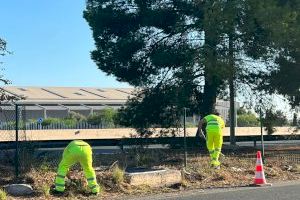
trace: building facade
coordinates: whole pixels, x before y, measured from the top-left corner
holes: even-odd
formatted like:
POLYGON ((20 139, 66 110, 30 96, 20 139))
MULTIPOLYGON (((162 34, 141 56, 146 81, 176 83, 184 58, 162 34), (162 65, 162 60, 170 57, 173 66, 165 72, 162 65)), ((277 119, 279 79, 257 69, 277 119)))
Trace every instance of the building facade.
MULTIPOLYGON (((8 86, 2 88, 6 95, 12 96, 16 98, 16 103, 20 105, 23 118, 30 120, 35 120, 49 118, 63 118, 67 116, 70 111, 76 112, 86 116, 105 108, 110 108, 117 109, 125 105, 126 101, 131 98, 134 91, 134 88, 103 88, 81 87, 26 87, 8 86)), ((14 105, 4 101, 2 101, 0 107, 0 118, 1 122, 14 121, 15 109, 14 105)), ((217 100, 216 108, 224 119, 227 120, 229 115, 229 101, 217 100)), ((200 117, 195 116, 187 118, 191 123, 197 123, 200 117)), ((238 103, 236 103, 236 107, 238 108, 238 103)))
MULTIPOLYGON (((9 86, 2 88, 6 95, 12 96, 16 97, 16 104, 20 105, 20 109, 26 119, 53 118, 62 118, 67 116, 70 111, 76 112, 86 116, 105 108, 109 108, 118 109, 126 103, 127 99, 131 97, 134 89, 128 88, 97 88, 75 87, 21 87, 9 86)), ((7 121, 15 115, 15 110, 14 105, 8 103, 2 100, 1 104, 0 121, 7 121)))

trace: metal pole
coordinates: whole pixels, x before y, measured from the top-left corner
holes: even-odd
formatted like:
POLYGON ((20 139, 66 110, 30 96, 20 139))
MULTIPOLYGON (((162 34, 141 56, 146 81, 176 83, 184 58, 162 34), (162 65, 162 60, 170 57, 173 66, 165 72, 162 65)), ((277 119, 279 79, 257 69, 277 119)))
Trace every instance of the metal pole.
POLYGON ((235 87, 234 83, 235 77, 235 63, 234 58, 235 60, 234 50, 233 35, 231 32, 229 35, 229 55, 230 73, 229 85, 230 111, 230 145, 236 145, 235 130, 235 117, 236 119, 235 112, 235 87))
POLYGON ((263 163, 264 161, 265 156, 264 149, 264 141, 263 130, 262 115, 262 110, 260 106, 260 125, 261 139, 261 143, 262 157, 263 163))
POLYGON ((235 107, 235 92, 233 78, 231 78, 230 83, 230 87, 229 85, 230 91, 230 144, 232 145, 236 145, 235 130, 235 122, 236 118, 235 113, 236 108, 235 107))
POLYGON ((19 133, 18 135, 19 129, 19 107, 16 103, 15 108, 15 128, 16 132, 15 145, 15 174, 17 178, 19 175, 19 133))
POLYGON ((186 108, 184 108, 184 152, 185 150, 184 155, 184 166, 186 169, 187 165, 187 149, 186 134, 186 108))

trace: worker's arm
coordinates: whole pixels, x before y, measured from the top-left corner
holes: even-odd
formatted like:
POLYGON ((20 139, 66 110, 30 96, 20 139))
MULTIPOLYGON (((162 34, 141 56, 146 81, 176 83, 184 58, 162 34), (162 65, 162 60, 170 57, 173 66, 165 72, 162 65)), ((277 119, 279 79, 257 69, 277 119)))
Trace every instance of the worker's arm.
POLYGON ((207 122, 206 121, 204 117, 203 119, 199 121, 198 126, 199 135, 201 135, 202 131, 202 129, 203 125, 207 122))

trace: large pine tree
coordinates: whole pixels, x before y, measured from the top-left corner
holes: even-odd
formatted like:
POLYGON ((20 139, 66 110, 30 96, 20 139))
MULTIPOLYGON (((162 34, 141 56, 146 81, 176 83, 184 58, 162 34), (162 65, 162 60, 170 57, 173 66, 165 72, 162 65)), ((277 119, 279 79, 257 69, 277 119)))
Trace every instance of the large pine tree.
MULTIPOLYGON (((198 0, 88 0, 84 17, 89 24, 93 32, 96 48, 92 53, 92 58, 101 70, 110 75, 114 75, 119 81, 123 81, 140 88, 137 97, 128 102, 128 107, 123 110, 126 117, 125 124, 140 127, 147 127, 155 125, 172 126, 178 117, 183 107, 188 107, 195 113, 207 114, 213 111, 217 95, 227 96, 228 86, 239 88, 244 84, 250 85, 252 89, 266 90, 271 92, 276 91, 291 96, 290 92, 286 92, 286 88, 281 89, 282 85, 282 72, 300 73, 296 70, 299 63, 293 54, 300 51, 295 41, 299 41, 298 33, 299 29, 299 3, 295 0, 286 1, 276 0, 216 0, 212 1, 198 0), (288 66, 292 63, 296 65, 292 71, 288 66), (260 63, 255 66, 249 65, 249 63, 260 63), (286 44, 293 41, 290 47, 286 44), (277 76, 281 78, 273 78, 277 76)), ((293 95, 299 84, 296 79, 295 87, 292 89, 293 95)))

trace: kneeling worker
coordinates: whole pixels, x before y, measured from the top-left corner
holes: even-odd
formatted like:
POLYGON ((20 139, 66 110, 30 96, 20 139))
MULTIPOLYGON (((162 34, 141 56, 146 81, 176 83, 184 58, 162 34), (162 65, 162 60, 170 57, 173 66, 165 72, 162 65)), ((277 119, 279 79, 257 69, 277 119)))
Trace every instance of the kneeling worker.
POLYGON ((81 140, 75 140, 71 142, 70 142, 66 148, 65 148, 63 153, 63 157, 59 165, 55 181, 55 193, 63 193, 65 189, 65 177, 67 174, 71 166, 79 162, 81 166, 83 169, 86 179, 87 179, 90 190, 93 194, 98 194, 100 190, 100 188, 98 184, 97 185, 96 175, 94 170, 92 166, 92 150, 91 146, 87 143, 81 140))
POLYGON ((221 115, 217 112, 213 112, 215 113, 206 116, 201 120, 200 121, 198 127, 198 131, 202 131, 202 128, 205 123, 206 125, 206 142, 207 148, 209 152, 211 160, 211 166, 216 168, 220 168, 220 164, 219 157, 220 155, 223 142, 223 137, 222 130, 225 126, 225 124, 223 120, 219 115, 221 115))

